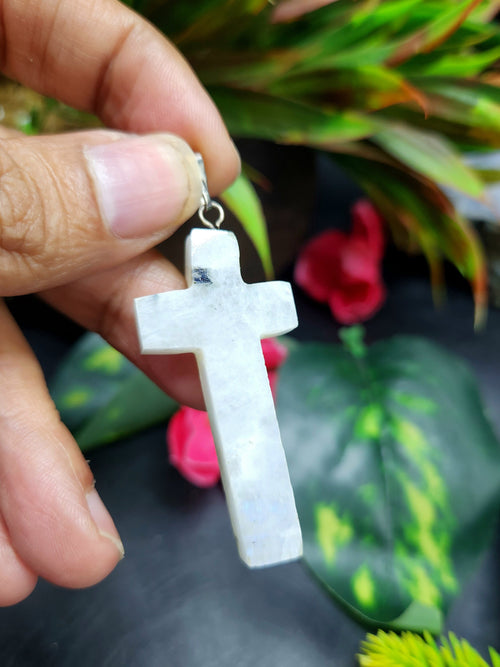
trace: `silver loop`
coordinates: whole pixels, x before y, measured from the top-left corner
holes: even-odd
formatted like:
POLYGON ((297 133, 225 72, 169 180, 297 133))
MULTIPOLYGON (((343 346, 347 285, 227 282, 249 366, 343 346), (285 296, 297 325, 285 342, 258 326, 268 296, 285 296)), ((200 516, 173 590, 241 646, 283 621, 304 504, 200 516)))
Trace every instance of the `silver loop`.
POLYGON ((223 207, 217 202, 212 200, 211 203, 211 207, 206 207, 203 203, 198 210, 198 214, 201 221, 205 226, 214 229, 219 229, 221 225, 224 220, 225 215, 223 207), (205 217, 206 212, 215 208, 217 211, 217 218, 213 223, 205 217))
POLYGON ((212 206, 212 201, 208 189, 206 173, 203 159, 201 153, 195 153, 195 155, 200 173, 201 181, 201 200, 200 205, 204 205, 205 209, 210 209, 212 206))

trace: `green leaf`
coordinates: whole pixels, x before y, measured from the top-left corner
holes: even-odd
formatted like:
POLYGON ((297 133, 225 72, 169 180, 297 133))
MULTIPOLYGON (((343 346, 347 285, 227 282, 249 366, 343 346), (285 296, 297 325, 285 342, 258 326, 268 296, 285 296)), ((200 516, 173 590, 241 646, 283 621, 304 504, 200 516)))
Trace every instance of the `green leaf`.
POLYGON ((166 421, 176 409, 177 404, 122 355, 95 334, 85 334, 71 351, 60 367, 50 386, 51 393, 63 421, 72 432, 82 450, 86 451, 130 435, 156 423, 166 421))
POLYGON ((212 40, 216 43, 227 43, 235 40, 251 26, 255 26, 255 19, 264 10, 270 11, 269 3, 265 0, 240 0, 236 2, 232 0, 199 0, 188 4, 181 2, 167 2, 163 0, 161 10, 154 12, 151 17, 159 27, 164 29, 182 48, 205 43, 212 40))
POLYGON ((436 301, 441 299, 443 286, 442 257, 448 258, 472 285, 475 302, 475 324, 479 327, 485 319, 487 296, 487 267, 483 249, 473 225, 459 215, 445 195, 432 181, 396 170, 386 156, 377 154, 375 147, 369 147, 370 152, 366 160, 360 159, 354 160, 348 155, 335 157, 353 176, 366 191, 392 229, 399 246, 411 251, 416 247, 420 248, 428 260, 431 272, 431 279, 436 301))
POLYGON ((463 53, 459 58, 455 53, 445 56, 438 60, 434 58, 427 66, 423 65, 420 69, 419 73, 429 76, 460 77, 471 77, 479 75, 482 71, 496 63, 500 57, 500 47, 483 52, 463 53))
POLYGON ((429 102, 429 112, 431 116, 440 117, 445 119, 451 123, 456 123, 465 126, 459 130, 470 135, 461 139, 470 140, 476 138, 485 147, 491 144, 495 146, 500 146, 500 90, 495 86, 475 83, 444 77, 437 77, 425 80, 418 78, 414 81, 424 92, 429 102))
POLYGON ((39 108, 33 108, 29 111, 17 115, 16 122, 16 129, 29 136, 36 135, 40 133, 42 125, 42 115, 39 108))
POLYGON ((473 170, 466 165, 458 152, 442 137, 436 134, 414 129, 406 125, 393 123, 393 124, 377 131, 373 137, 373 141, 410 168, 426 176, 441 185, 452 187, 474 198, 481 198, 484 194, 484 185, 473 170))
POLYGON ((391 63, 398 64, 403 62, 417 53, 431 51, 435 49, 449 38, 464 22, 470 14, 483 0, 463 0, 460 2, 455 2, 444 9, 440 12, 436 10, 435 15, 431 21, 427 22, 423 28, 413 34, 401 44, 397 51, 391 59, 391 63))
POLYGON ((266 222, 260 201, 249 179, 242 173, 232 185, 221 195, 221 199, 239 220, 257 250, 267 278, 272 280, 273 270, 271 252, 266 222))
POLYGON ((298 76, 282 77, 268 87, 275 96, 286 96, 292 99, 300 99, 314 105, 321 101, 334 90, 343 108, 361 105, 368 111, 383 109, 389 106, 410 102, 415 102, 421 109, 425 110, 427 106, 425 96, 396 71, 380 66, 363 66, 356 65, 355 67, 317 72, 307 72, 298 76))
MULTIPOLYGON (((451 185, 476 198, 484 194, 481 179, 460 162, 457 151, 470 148, 500 147, 499 79, 496 63, 500 49, 500 26, 492 19, 500 4, 494 0, 338 0, 283 25, 271 20, 276 3, 265 0, 193 0, 187 3, 158 0, 123 0, 145 16, 176 43, 218 105, 231 132, 236 136, 251 137, 287 144, 301 144, 342 154, 349 147, 353 161, 363 162, 359 153, 373 148, 393 169, 383 171, 385 194, 400 186, 399 169, 404 179, 411 170, 414 180, 403 187, 416 190, 409 215, 402 206, 389 225, 396 241, 405 236, 408 226, 414 226, 415 210, 431 211, 432 221, 442 215, 431 187, 418 188, 419 179, 433 180, 431 185, 451 185), (377 146, 370 140, 375 133, 377 146)), ((449 235, 432 234, 430 222, 424 233, 412 234, 412 251, 420 249, 428 256, 435 286, 442 279, 440 258, 449 255, 465 274, 474 272, 475 303, 484 308, 477 295, 486 295, 482 256, 473 232, 459 233, 458 253, 452 246, 449 235)), ((26 132, 60 130, 52 124, 56 117, 66 126, 95 124, 95 119, 86 118, 59 105, 57 111, 41 117, 19 116, 26 132)), ((380 180, 378 161, 372 161, 365 182, 380 180)), ((448 209, 449 229, 460 231, 461 221, 448 209)), ((380 191, 379 182, 372 188, 380 191)))
POLYGON ((235 136, 268 139, 287 144, 301 144, 326 147, 343 142, 366 137, 372 134, 377 125, 369 119, 357 114, 350 113, 326 112, 310 106, 267 95, 258 94, 245 91, 231 91, 219 88, 210 91, 224 118, 231 133, 235 136))
POLYGON ((278 413, 303 533, 306 563, 328 590, 365 621, 404 629, 440 631, 446 612, 489 541, 500 502, 500 446, 486 418, 474 379, 459 359, 426 340, 409 337, 398 337, 376 344, 355 355, 339 345, 305 344, 292 349, 279 375, 278 413))

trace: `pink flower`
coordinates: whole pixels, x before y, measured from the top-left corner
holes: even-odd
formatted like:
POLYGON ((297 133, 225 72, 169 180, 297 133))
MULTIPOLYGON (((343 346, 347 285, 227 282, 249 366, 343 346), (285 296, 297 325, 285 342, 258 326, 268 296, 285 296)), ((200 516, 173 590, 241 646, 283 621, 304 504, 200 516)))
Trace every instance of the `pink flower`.
POLYGON ((207 413, 183 405, 172 417, 169 423, 167 431, 167 439, 170 462, 184 477, 197 486, 204 488, 214 486, 220 478, 220 474, 215 447, 207 413))
POLYGON ((329 230, 312 239, 301 252, 296 264, 294 277, 297 284, 303 288, 312 298, 328 304, 335 318, 343 324, 351 324, 368 319, 379 309, 385 298, 385 290, 381 276, 381 263, 384 246, 381 218, 370 202, 366 200, 359 200, 352 209, 352 230, 350 234, 335 230, 329 230))
MULTIPOLYGON (((206 488, 216 485, 220 478, 220 474, 216 451, 207 413, 183 405, 172 417, 167 428, 167 443, 170 463, 189 481, 197 486, 206 488)), ((266 339, 261 342, 272 392, 274 397, 277 379, 277 370, 287 357, 287 348, 273 339, 266 339)))
POLYGON ((282 344, 276 341, 276 339, 265 339, 261 341, 266 367, 268 371, 268 376, 271 389, 274 398, 276 398, 276 392, 278 377, 278 369, 285 360, 288 354, 287 348, 282 344))

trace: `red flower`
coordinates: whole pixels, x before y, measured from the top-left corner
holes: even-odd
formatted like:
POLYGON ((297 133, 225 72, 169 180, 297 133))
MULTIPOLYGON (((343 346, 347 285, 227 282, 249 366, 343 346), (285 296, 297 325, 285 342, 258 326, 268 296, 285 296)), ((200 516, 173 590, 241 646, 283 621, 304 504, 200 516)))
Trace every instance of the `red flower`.
POLYGON ((271 389, 274 399, 276 396, 276 392, 278 376, 277 370, 285 360, 288 354, 287 348, 282 344, 273 339, 265 339, 261 341, 266 367, 268 371, 268 376, 271 389))
MULTIPOLYGON (((183 405, 172 417, 167 428, 167 444, 170 462, 188 481, 200 487, 212 487, 219 481, 220 474, 216 451, 207 413, 183 405)), ((287 348, 273 339, 267 339, 262 341, 263 352, 272 392, 274 397, 277 378, 277 370, 284 361, 287 355, 287 348)))
POLYGON ((321 302, 328 303, 335 318, 343 324, 352 324, 369 318, 379 309, 385 298, 385 291, 380 272, 384 243, 381 218, 370 202, 366 200, 359 200, 352 209, 352 230, 350 234, 335 230, 326 231, 309 242, 300 254, 295 267, 295 281, 312 297, 321 302))
POLYGON ((209 487, 217 484, 220 474, 215 447, 207 413, 183 405, 172 417, 169 423, 167 431, 167 439, 170 462, 187 480, 200 487, 209 487))

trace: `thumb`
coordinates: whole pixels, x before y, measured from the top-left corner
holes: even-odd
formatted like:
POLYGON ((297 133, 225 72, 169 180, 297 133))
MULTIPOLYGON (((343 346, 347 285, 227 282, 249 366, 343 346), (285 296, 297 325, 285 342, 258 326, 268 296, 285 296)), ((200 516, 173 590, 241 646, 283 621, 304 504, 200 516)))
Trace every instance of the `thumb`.
POLYGON ((102 130, 67 135, 29 138, 19 137, 2 140, 0 144, 0 297, 37 291, 70 282, 85 275, 114 266, 148 249, 173 233, 199 206, 201 191, 200 174, 194 154, 186 143, 175 135, 157 134, 140 136, 102 130))

